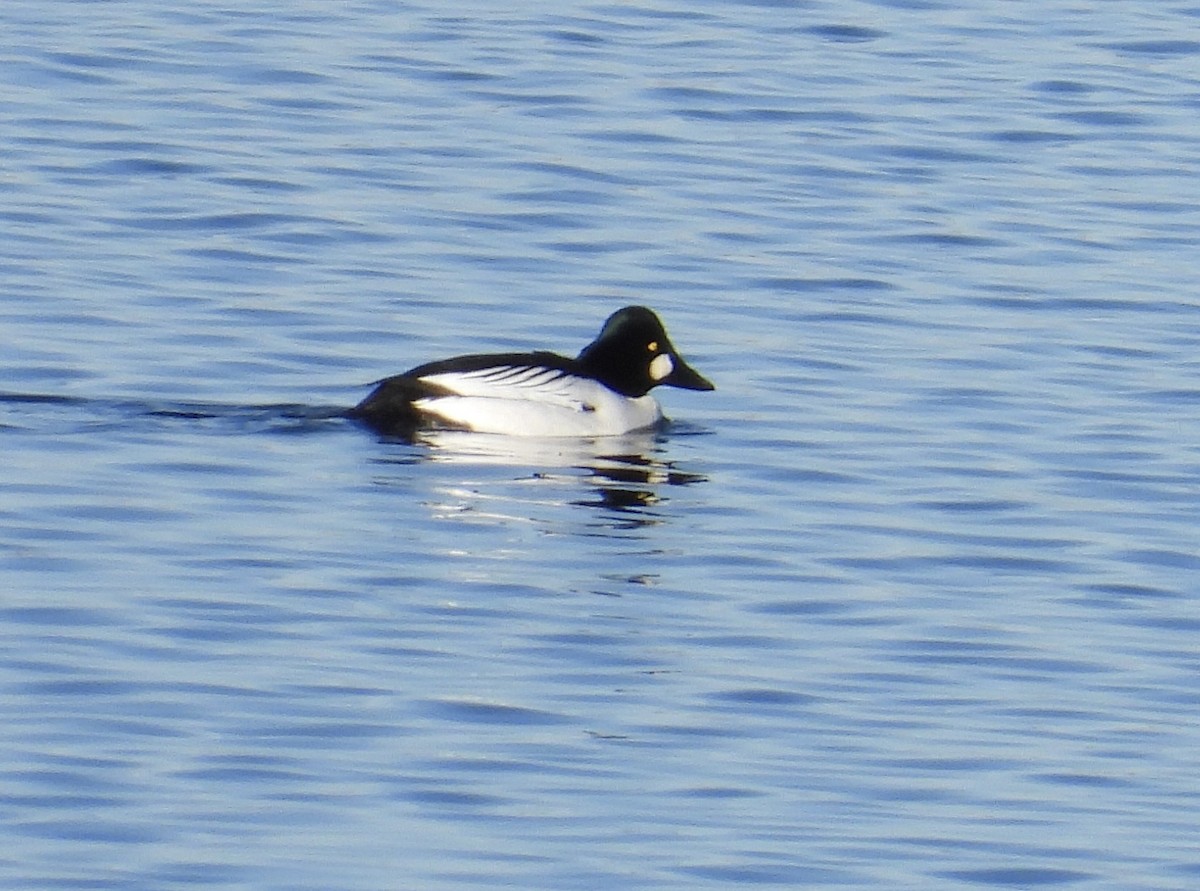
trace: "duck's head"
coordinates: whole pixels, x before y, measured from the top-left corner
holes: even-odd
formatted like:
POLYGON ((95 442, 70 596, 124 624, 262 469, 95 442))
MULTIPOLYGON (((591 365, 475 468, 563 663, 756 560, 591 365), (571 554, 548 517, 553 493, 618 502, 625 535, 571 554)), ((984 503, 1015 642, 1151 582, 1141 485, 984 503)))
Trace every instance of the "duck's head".
POLYGON ((617 392, 630 397, 642 396, 655 386, 664 385, 694 390, 710 391, 715 389, 714 385, 685 362, 671 343, 661 322, 652 310, 641 306, 630 306, 613 313, 606 321, 598 337, 580 352, 578 360, 587 372, 617 392))

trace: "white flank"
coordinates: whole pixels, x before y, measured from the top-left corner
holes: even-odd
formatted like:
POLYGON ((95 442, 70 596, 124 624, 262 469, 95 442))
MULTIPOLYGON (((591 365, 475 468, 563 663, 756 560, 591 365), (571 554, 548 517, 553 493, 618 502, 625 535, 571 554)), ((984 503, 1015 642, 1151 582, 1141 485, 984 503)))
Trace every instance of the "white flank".
POLYGON ((413 405, 423 412, 448 424, 465 427, 478 432, 522 436, 559 436, 580 437, 617 435, 654 426, 662 420, 662 413, 656 401, 649 395, 634 399, 627 398, 590 379, 575 377, 539 367, 501 367, 470 372, 450 372, 426 376, 422 380, 457 394, 416 400, 413 405))

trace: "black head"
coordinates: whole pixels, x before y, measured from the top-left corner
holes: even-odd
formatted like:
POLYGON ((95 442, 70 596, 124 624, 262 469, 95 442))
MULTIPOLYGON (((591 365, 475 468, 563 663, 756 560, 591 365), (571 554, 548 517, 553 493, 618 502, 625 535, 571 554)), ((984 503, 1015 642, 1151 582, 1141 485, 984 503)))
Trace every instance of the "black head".
POLYGON ((580 353, 577 360, 586 372, 621 394, 632 397, 642 396, 655 386, 666 385, 687 389, 709 391, 715 389, 713 384, 687 365, 671 343, 660 320, 649 308, 632 306, 617 311, 607 319, 598 337, 580 353))

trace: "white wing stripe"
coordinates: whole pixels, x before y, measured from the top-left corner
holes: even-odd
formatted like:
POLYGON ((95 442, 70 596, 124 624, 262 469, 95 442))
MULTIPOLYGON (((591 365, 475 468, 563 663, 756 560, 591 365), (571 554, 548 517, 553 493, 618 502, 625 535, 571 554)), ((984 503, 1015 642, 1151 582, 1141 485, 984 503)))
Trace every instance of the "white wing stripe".
POLYGON ((555 369, 521 366, 502 366, 467 372, 443 372, 424 376, 421 380, 461 396, 473 396, 501 399, 540 400, 581 409, 588 400, 588 395, 603 387, 594 381, 573 377, 555 369))
POLYGON ((553 379, 563 374, 555 370, 535 367, 522 367, 505 366, 494 369, 488 369, 478 375, 481 379, 515 384, 531 384, 536 385, 553 379))

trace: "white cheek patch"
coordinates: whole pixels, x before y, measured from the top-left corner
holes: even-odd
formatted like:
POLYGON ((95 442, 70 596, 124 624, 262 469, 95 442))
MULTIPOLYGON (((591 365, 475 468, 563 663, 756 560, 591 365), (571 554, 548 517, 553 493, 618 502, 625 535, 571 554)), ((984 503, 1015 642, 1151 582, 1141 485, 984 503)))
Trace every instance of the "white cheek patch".
POLYGON ((649 365, 649 374, 652 380, 658 382, 663 380, 671 374, 674 369, 674 364, 669 354, 663 353, 652 359, 649 365))

